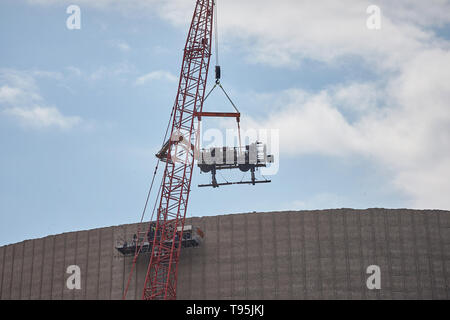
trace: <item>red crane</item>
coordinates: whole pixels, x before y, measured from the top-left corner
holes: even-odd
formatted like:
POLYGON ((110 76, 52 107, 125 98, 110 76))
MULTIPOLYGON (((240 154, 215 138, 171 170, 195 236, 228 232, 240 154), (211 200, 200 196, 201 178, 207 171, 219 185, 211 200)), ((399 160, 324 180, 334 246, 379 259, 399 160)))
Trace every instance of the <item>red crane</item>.
POLYGON ((152 250, 144 284, 142 298, 146 300, 151 299, 176 299, 176 294, 178 263, 181 246, 181 238, 178 231, 184 229, 185 218, 189 197, 194 161, 194 147, 196 145, 200 127, 195 125, 195 114, 202 112, 211 54, 214 0, 197 0, 185 46, 180 76, 178 91, 172 114, 170 136, 163 149, 165 166, 154 235, 152 250))
MULTIPOLYGON (((212 183, 198 187, 211 186, 215 188, 222 185, 267 183, 271 180, 256 181, 254 173, 257 168, 265 166, 272 161, 273 156, 267 155, 264 148, 262 153, 258 153, 256 149, 262 145, 258 142, 242 148, 240 144, 240 113, 220 83, 220 67, 216 59, 216 83, 205 98, 205 92, 210 62, 215 0, 197 0, 184 51, 177 96, 173 108, 165 139, 169 136, 156 156, 158 160, 142 217, 141 223, 145 213, 155 177, 160 161, 165 163, 161 186, 156 201, 157 214, 156 223, 151 222, 147 231, 141 232, 139 227, 130 245, 126 242, 117 248, 123 255, 135 255, 123 297, 125 299, 131 282, 137 259, 141 253, 150 253, 150 259, 147 270, 141 299, 175 299, 179 256, 182 245, 187 245, 188 241, 183 241, 185 229, 192 230, 192 226, 184 226, 194 166, 194 160, 198 159, 198 165, 203 172, 212 172, 212 183), (200 121, 202 117, 233 117, 237 120, 239 136, 239 148, 212 148, 215 150, 199 150, 200 121), (216 87, 220 88, 234 108, 236 112, 203 112, 203 103, 216 87), (252 181, 217 183, 215 175, 217 169, 238 169, 245 172, 251 170, 252 181), (223 150, 227 154, 231 153, 232 163, 221 163, 222 156, 218 156, 223 150), (208 162, 213 154, 218 157, 212 163, 208 162)), ((196 229, 197 234, 203 239, 202 230, 196 229)), ((217 24, 216 27, 216 58, 218 54, 217 43, 217 24)))

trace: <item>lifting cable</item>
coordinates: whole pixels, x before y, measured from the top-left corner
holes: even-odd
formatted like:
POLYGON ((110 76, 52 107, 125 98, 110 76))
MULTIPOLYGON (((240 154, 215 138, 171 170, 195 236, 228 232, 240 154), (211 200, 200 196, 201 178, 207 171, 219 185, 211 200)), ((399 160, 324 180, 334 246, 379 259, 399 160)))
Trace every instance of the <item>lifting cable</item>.
MULTIPOLYGON (((227 93, 221 84, 219 79, 216 79, 216 82, 212 88, 208 93, 205 98, 204 101, 204 103, 217 86, 219 86, 222 91, 225 95, 237 113, 240 113, 236 106, 227 93)), ((239 142, 239 146, 241 150, 242 147, 241 141, 240 126, 240 122, 239 118, 237 118, 238 136, 239 142)))
POLYGON ((219 173, 223 179, 224 179, 227 184, 228 182, 226 178, 225 178, 221 172, 220 170, 219 173))
MULTIPOLYGON (((203 101, 204 103, 217 86, 220 88, 237 113, 240 113, 236 106, 230 97, 221 84, 220 79, 221 75, 221 71, 219 63, 219 52, 218 21, 218 11, 217 6, 218 0, 214 0, 214 25, 215 33, 214 31, 215 39, 215 45, 216 65, 215 69, 216 75, 216 80, 214 85, 210 91, 207 94, 203 101)), ((240 119, 237 117, 238 136, 239 142, 239 150, 242 149, 241 139, 240 126, 240 119)))
MULTIPOLYGON (((143 240, 138 248, 137 244, 135 254, 130 272, 128 277, 127 284, 125 288, 123 296, 123 300, 125 300, 131 281, 139 254, 142 249, 144 242, 143 240)), ((161 192, 163 184, 162 180, 159 188, 158 193, 155 199, 155 203, 152 211, 152 215, 150 220, 149 229, 147 232, 147 235, 150 230, 151 224, 152 223, 155 211, 158 201, 159 196, 161 192)), ((147 207, 148 199, 148 197, 146 203, 145 209, 147 207)), ((138 235, 139 233, 139 226, 138 228, 138 235)), ((142 224, 142 220, 141 218, 141 222, 142 224)))
MULTIPOLYGON (((140 222, 140 224, 142 224, 146 211, 148 203, 150 197, 154 182, 157 172, 160 160, 158 159, 153 175, 151 183, 147 196, 144 207, 141 217, 140 222)), ((138 228, 138 233, 139 231, 139 226, 138 228)))
MULTIPOLYGON (((157 162, 153 175, 149 190, 147 196, 143 211, 141 216, 140 223, 141 224, 142 224, 146 211, 148 203, 150 197, 154 182, 158 169, 160 161, 160 159, 158 159, 157 162)), ((167 138, 167 136, 170 125, 174 111, 174 110, 176 106, 174 106, 172 110, 166 130, 162 145, 164 145, 167 138)), ((139 231, 139 226, 138 228, 138 233, 139 231)), ((152 217, 153 219, 153 215, 152 213, 152 217)))

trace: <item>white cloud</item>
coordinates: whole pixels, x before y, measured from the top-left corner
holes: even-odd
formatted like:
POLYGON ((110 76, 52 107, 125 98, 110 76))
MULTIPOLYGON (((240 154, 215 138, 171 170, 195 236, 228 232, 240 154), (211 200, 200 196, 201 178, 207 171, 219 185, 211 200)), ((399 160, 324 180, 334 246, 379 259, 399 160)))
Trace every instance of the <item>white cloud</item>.
POLYGON ((77 116, 64 116, 55 106, 48 106, 39 91, 35 78, 44 77, 51 78, 57 80, 61 79, 62 75, 60 73, 37 70, 25 71, 21 71, 10 69, 0 69, 0 113, 14 118, 20 121, 21 124, 27 127, 36 128, 56 127, 62 129, 69 129, 81 123, 82 119, 77 116))
POLYGON ((29 98, 34 99, 40 99, 40 96, 36 93, 38 90, 35 80, 31 73, 33 72, 22 72, 14 69, 0 68, 0 82, 14 88, 19 89, 24 92, 32 93, 29 98))
POLYGON ((66 67, 66 74, 78 77, 82 77, 89 81, 99 81, 112 78, 117 79, 126 76, 130 74, 136 73, 136 67, 132 64, 126 61, 114 64, 107 66, 99 66, 92 70, 82 70, 79 68, 74 66, 70 66, 66 67))
POLYGON ((54 107, 43 107, 38 106, 30 108, 23 108, 17 107, 9 108, 4 111, 5 114, 12 116, 16 118, 24 125, 28 127, 39 128, 53 127, 57 127, 61 129, 70 129, 75 126, 81 123, 81 118, 77 116, 66 116, 62 115, 58 109, 54 107))
MULTIPOLYGON (((116 10, 122 12, 130 12, 139 13, 144 9, 149 11, 148 12, 154 11, 156 7, 160 6, 165 1, 161 0, 129 0, 125 1, 121 0, 98 0, 94 1, 90 0, 77 0, 76 3, 80 7, 82 12, 84 7, 88 7, 97 9, 102 10, 116 10)), ((69 5, 75 2, 72 0, 27 0, 28 3, 35 5, 69 5)))
MULTIPOLYGON (((374 2, 366 0, 347 0, 344 4, 333 0, 309 1, 287 0, 280 1, 272 0, 230 0, 218 2, 220 37, 225 46, 232 41, 234 49, 240 48, 248 53, 249 61, 288 66, 299 64, 305 58, 327 62, 333 62, 342 56, 357 55, 372 63, 376 63, 377 67, 390 68, 410 57, 418 50, 426 49, 440 41, 429 28, 434 26, 438 27, 450 22, 450 5, 449 1, 435 0, 425 2, 420 0, 377 1, 382 13, 381 31, 367 30, 366 23, 368 16, 365 9, 374 2)), ((156 13, 173 24, 186 30, 194 9, 194 2, 183 0, 132 0, 128 1, 108 0, 79 0, 78 4, 82 7, 88 6, 104 10, 117 10, 128 12, 152 14, 156 13)), ((49 5, 72 2, 63 0, 28 0, 31 4, 49 5)))
POLYGON ((284 97, 280 97, 280 100, 289 101, 287 105, 276 112, 271 114, 267 117, 247 120, 242 125, 243 127, 267 129, 273 128, 280 129, 281 140, 280 147, 283 153, 292 155, 312 153, 317 153, 327 155, 344 155, 359 149, 357 145, 361 143, 358 136, 358 132, 350 125, 342 114, 332 106, 331 96, 325 91, 315 95, 310 95, 300 90, 290 90, 283 93, 284 97))
POLYGON ((123 52, 129 52, 131 49, 130 45, 126 42, 122 40, 112 40, 114 41, 110 41, 111 46, 112 46, 118 49, 123 52))
POLYGON ((82 71, 78 68, 73 66, 69 66, 65 68, 68 70, 66 71, 68 71, 72 74, 76 76, 80 76, 82 75, 82 71))
POLYGON ((425 2, 420 0, 396 1, 383 0, 379 2, 382 7, 387 5, 389 9, 388 14, 394 19, 404 23, 411 23, 418 24, 422 26, 428 26, 432 25, 441 26, 450 22, 450 17, 448 14, 450 7, 450 2, 446 0, 437 0, 425 2))
POLYGON ((260 1, 244 1, 233 0, 219 3, 220 14, 219 19, 220 27, 226 41, 233 41, 235 46, 239 45, 248 51, 250 60, 275 65, 297 65, 305 58, 333 63, 340 57, 356 55, 372 63, 377 67, 389 68, 409 57, 418 49, 427 48, 434 39, 432 33, 420 28, 414 24, 400 23, 391 16, 391 5, 388 1, 380 4, 383 15, 381 29, 376 31, 368 30, 366 26, 366 9, 370 3, 369 1, 353 0, 342 3, 331 0, 311 2, 293 0, 279 1, 264 0, 260 1))
POLYGON ((135 84, 138 85, 142 85, 150 81, 155 80, 165 80, 171 82, 175 82, 179 79, 176 76, 171 73, 167 71, 161 70, 157 70, 159 71, 154 71, 141 76, 136 79, 135 84))
POLYGON ((23 93, 20 89, 12 87, 6 85, 1 87, 0 88, 0 103, 6 103, 10 104, 15 102, 18 97, 23 93))
POLYGON ((282 154, 294 156, 309 154, 318 154, 343 157, 362 156, 377 163, 391 174, 391 183, 412 198, 412 206, 420 208, 450 208, 450 179, 450 106, 450 69, 441 67, 450 65, 450 51, 436 49, 419 53, 404 66, 398 76, 392 78, 383 86, 374 83, 364 84, 351 84, 346 88, 324 90, 318 93, 306 93, 300 90, 292 90, 282 93, 280 97, 274 97, 274 101, 279 100, 288 101, 287 105, 265 117, 250 120, 247 125, 257 128, 271 128, 280 129, 280 146, 282 154), (349 100, 345 93, 355 91, 355 88, 363 88, 362 92, 368 92, 372 101, 381 97, 385 105, 371 106, 352 123, 347 120, 340 109, 343 97, 354 105, 366 103, 367 97, 363 94, 351 94, 349 100))
POLYGON ((349 85, 340 85, 336 87, 333 93, 334 103, 344 110, 347 110, 359 113, 363 113, 375 108, 379 100, 376 93, 377 89, 373 84, 365 83, 353 83, 349 85))
POLYGON ((115 77, 117 77, 135 72, 135 66, 127 62, 123 62, 112 66, 105 67, 107 66, 102 66, 100 67, 89 75, 88 79, 92 81, 102 80, 106 78, 115 77))
POLYGON ((59 72, 48 71, 40 70, 32 70, 31 72, 30 70, 30 75, 34 77, 41 78, 48 78, 57 80, 61 80, 63 77, 63 75, 59 72))

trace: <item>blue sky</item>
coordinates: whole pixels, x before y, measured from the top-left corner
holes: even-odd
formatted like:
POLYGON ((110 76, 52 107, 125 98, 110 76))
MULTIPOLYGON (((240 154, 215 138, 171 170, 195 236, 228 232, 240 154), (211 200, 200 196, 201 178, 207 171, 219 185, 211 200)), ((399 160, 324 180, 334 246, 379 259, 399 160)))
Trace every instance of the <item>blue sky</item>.
MULTIPOLYGON (((366 8, 373 2, 351 1, 339 6, 333 1, 324 0, 312 3, 297 1, 230 1, 219 2, 220 61, 223 75, 222 82, 243 114, 242 129, 279 129, 279 171, 271 177, 273 183, 254 186, 237 186, 214 189, 193 187, 187 216, 202 216, 257 211, 294 210, 350 207, 425 208, 450 209, 450 173, 450 70, 448 2, 434 1, 375 1, 381 10, 381 30, 368 30, 366 8)), ((155 153, 161 144, 176 93, 183 48, 194 3, 190 0, 74 1, 39 0, 19 1, 5 0, 0 5, 0 245, 62 232, 135 222, 139 219, 155 164, 155 153), (81 30, 68 30, 66 9, 72 3, 81 7, 81 30)), ((205 105, 205 110, 226 110, 230 107, 217 91, 205 105)), ((207 182, 210 177, 195 170, 193 185, 207 182)), ((205 128, 226 128, 234 123, 211 121, 205 128)))

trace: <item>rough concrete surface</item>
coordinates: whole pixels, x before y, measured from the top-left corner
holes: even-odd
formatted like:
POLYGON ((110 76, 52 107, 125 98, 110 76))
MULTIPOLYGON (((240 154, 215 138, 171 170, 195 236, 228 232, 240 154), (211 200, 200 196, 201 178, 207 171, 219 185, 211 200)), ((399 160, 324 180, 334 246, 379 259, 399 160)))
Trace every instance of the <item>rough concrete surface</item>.
MULTIPOLYGON (((339 209, 335 210, 252 213, 193 218, 188 219, 187 223, 200 227, 205 233, 204 243, 200 247, 183 249, 179 262, 178 299, 450 299, 450 211, 371 209, 365 210, 339 209), (369 265, 378 265, 381 270, 381 289, 368 290, 366 281, 370 275, 366 272, 369 265)), ((116 240, 129 237, 136 232, 136 225, 117 226, 55 235, 0 247, 0 299, 121 299, 132 262, 130 257, 124 258, 114 248, 116 240), (65 269, 70 265, 78 265, 81 269, 81 289, 69 290, 65 283, 69 275, 65 269)), ((139 258, 127 298, 140 299, 148 260, 147 255, 139 258)))

